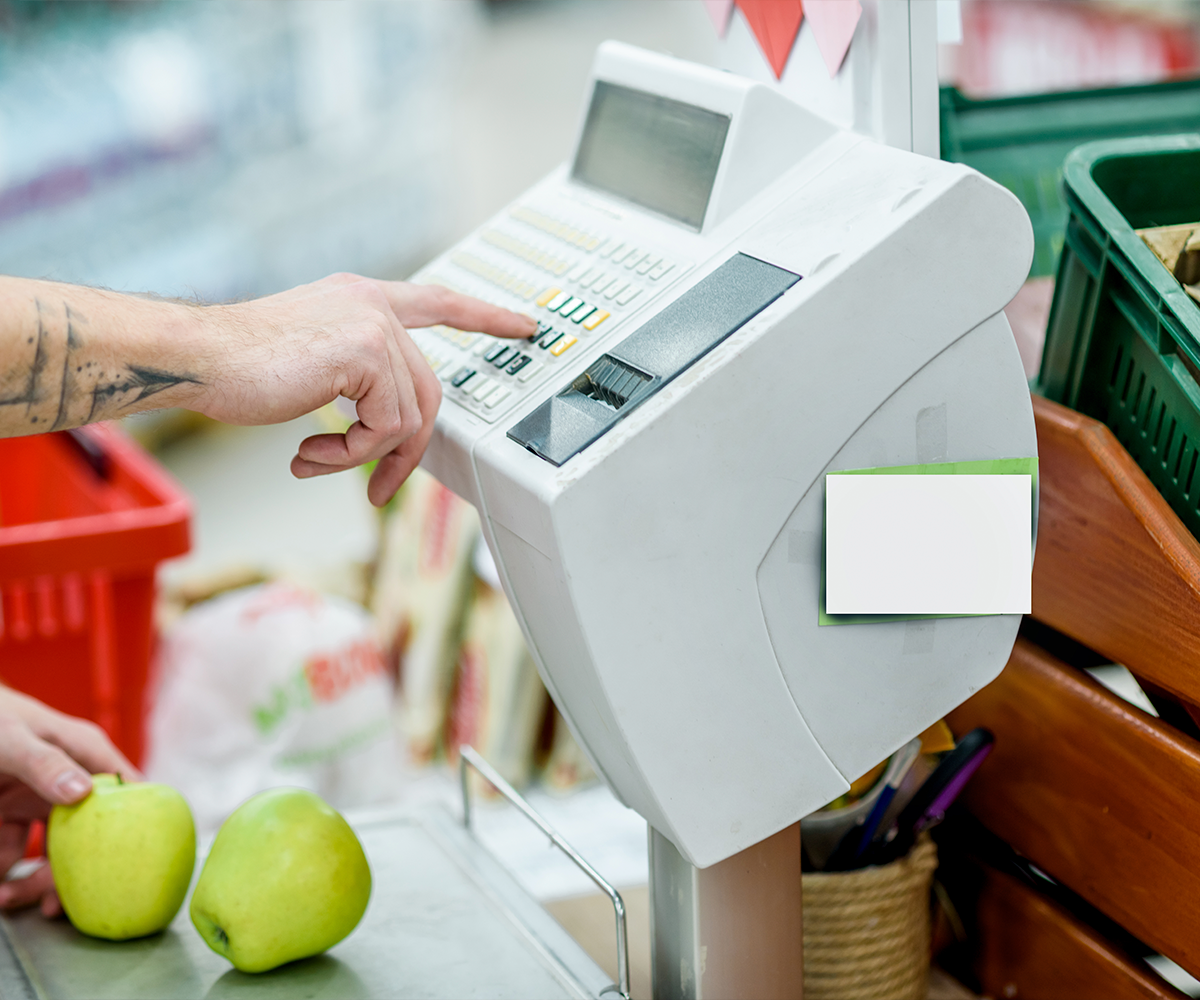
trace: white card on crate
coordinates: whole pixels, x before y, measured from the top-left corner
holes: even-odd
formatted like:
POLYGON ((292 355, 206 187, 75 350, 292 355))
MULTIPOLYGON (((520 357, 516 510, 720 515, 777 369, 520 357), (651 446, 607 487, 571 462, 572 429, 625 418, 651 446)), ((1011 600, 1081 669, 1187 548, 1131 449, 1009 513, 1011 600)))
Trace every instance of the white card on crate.
POLYGON ((1031 570, 1032 484, 1030 475, 831 475, 826 476, 826 583, 825 608, 828 614, 977 615, 1030 613, 1031 604, 1031 570))

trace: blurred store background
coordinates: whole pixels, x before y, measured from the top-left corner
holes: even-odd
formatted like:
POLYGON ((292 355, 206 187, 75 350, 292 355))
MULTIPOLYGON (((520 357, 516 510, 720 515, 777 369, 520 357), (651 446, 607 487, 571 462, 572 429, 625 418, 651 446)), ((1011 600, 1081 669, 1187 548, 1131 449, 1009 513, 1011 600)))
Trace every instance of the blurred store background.
MULTIPOLYGON (((491 215, 568 155, 594 47, 609 37, 717 66, 727 55, 703 0, 430 0, 426 2, 48 2, 0 0, 0 272, 206 301, 261 296, 341 270, 401 279, 491 215)), ((229 427, 166 412, 127 423, 196 499, 193 552, 163 567, 160 618, 164 633, 160 703, 152 708, 150 766, 205 803, 208 826, 257 786, 287 780, 317 786, 338 805, 455 797, 451 766, 459 743, 474 743, 618 885, 645 885, 645 825, 600 786, 542 687, 479 536, 474 511, 427 476, 417 475, 382 515, 369 507, 360 473, 299 482, 287 472, 297 442, 335 416, 322 413, 273 429, 229 427), (219 685, 187 673, 199 643, 218 656, 241 636, 248 606, 261 633, 275 614, 283 631, 298 605, 320 618, 311 642, 342 651, 296 679, 294 664, 250 657, 219 685), (396 700, 381 720, 376 710, 396 686, 396 700)), ((943 85, 974 101, 1191 79, 1200 75, 1200 3, 1098 0, 968 0, 939 4, 939 73, 943 85)), ((995 169, 1034 212, 1038 197, 1050 206, 1045 261, 1010 312, 1029 374, 1035 375, 1052 291, 1058 152, 1043 175, 995 169)), ((590 886, 512 814, 496 807, 484 817, 483 833, 540 899, 572 898, 590 886)), ((978 151, 948 141, 946 110, 958 99, 943 91, 943 155, 972 162, 978 151)))

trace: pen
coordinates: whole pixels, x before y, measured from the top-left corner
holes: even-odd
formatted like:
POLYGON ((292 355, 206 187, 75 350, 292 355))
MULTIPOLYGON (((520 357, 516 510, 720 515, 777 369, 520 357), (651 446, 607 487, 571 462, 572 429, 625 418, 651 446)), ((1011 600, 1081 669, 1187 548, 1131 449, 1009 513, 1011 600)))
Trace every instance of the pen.
POLYGON ((914 739, 897 751, 893 764, 889 769, 891 775, 864 822, 850 828, 843 836, 828 859, 823 870, 828 871, 840 871, 859 866, 861 859, 875 835, 903 780, 920 754, 921 744, 919 739, 914 739))
POLYGON ((865 864, 884 864, 908 854, 918 834, 940 822, 948 808, 990 752, 994 744, 994 735, 987 729, 980 727, 966 734, 942 761, 901 812, 896 822, 894 835, 871 846, 865 864))
POLYGON ((855 855, 856 861, 862 857, 870 843, 874 840, 883 819, 892 802, 902 780, 917 757, 915 753, 900 773, 896 777, 893 782, 886 786, 864 824, 855 855))

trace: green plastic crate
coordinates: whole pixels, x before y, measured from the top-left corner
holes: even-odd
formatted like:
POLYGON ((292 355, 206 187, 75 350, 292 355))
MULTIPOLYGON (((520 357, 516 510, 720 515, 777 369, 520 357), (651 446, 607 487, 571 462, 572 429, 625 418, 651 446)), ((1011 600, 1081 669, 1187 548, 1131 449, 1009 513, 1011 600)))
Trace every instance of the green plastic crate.
POLYGON ((952 87, 942 88, 940 96, 940 135, 942 159, 963 162, 1008 188, 1021 200, 1032 220, 1036 244, 1031 276, 1054 275, 1067 218, 1067 207, 1061 191, 1062 165, 1069 151, 1083 143, 1101 139, 1200 131, 1200 79, 1145 85, 978 100, 969 99, 952 87))
POLYGON ((1041 368, 1035 391, 1098 419, 1108 425, 1195 536, 1200 537, 1200 308, 1134 230, 1200 221, 1200 134, 1094 142, 1072 151, 1064 165, 1064 189, 1070 214, 1057 277, 1041 368))

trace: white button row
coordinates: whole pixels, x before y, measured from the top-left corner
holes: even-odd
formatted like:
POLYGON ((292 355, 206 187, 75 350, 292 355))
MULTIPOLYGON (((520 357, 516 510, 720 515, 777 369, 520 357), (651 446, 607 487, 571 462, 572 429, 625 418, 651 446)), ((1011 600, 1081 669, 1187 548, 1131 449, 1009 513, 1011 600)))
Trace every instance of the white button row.
POLYGON ((604 238, 579 229, 564 221, 555 219, 523 206, 517 206, 512 209, 510 214, 515 218, 590 253, 599 247, 604 242, 604 238))
MULTIPOLYGON (((567 278, 576 282, 581 290, 590 291, 597 296, 603 294, 605 298, 616 301, 620 305, 626 305, 639 295, 643 289, 618 275, 614 275, 598 267, 590 266, 585 262, 577 267, 567 278)), ((567 300, 560 297, 559 305, 567 300)))
POLYGON ((613 240, 602 249, 599 256, 603 259, 607 258, 613 265, 622 265, 625 269, 634 270, 637 274, 645 275, 651 280, 658 280, 674 268, 674 263, 664 259, 657 254, 634 246, 630 244, 613 240))
POLYGON ((512 254, 544 270, 556 275, 561 275, 569 268, 570 262, 497 230, 489 229, 481 232, 480 236, 483 241, 502 250, 512 254))
POLYGON ((457 251, 449 258, 453 263, 473 274, 526 300, 533 298, 538 291, 537 287, 520 277, 493 265, 472 254, 462 251, 457 251))
POLYGON ((463 332, 444 325, 438 325, 428 329, 442 339, 466 349, 472 347, 482 335, 478 333, 463 332))

